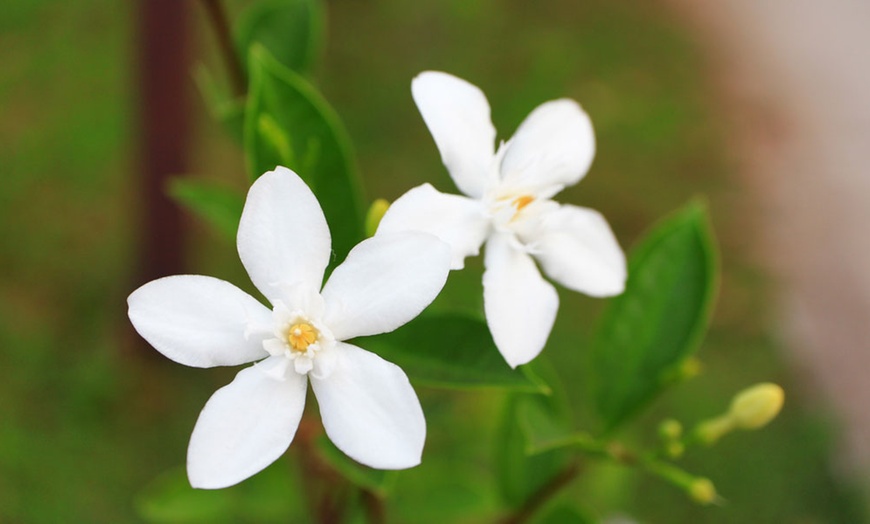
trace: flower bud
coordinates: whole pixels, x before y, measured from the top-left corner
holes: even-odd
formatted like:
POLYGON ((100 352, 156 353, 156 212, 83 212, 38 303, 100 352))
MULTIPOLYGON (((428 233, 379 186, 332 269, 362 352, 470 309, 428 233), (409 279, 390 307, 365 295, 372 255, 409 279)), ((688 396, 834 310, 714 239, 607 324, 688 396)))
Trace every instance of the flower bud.
POLYGON ((681 457, 685 451, 685 444, 679 441, 673 441, 666 444, 665 451, 667 456, 673 459, 676 459, 681 457))
POLYGON ((386 199, 376 199, 371 205, 367 213, 365 221, 365 231, 368 238, 374 236, 381 220, 389 208, 390 204, 386 199))
POLYGON ((784 391, 779 385, 771 383, 761 383, 744 390, 734 397, 729 410, 729 416, 737 428, 748 430, 757 429, 763 427, 776 417, 782 408, 784 400, 784 391))
POLYGON ((658 428, 660 438, 665 441, 672 441, 677 439, 682 435, 683 429, 682 424, 678 421, 674 419, 666 419, 661 422, 658 428))
POLYGON ((694 501, 700 504, 707 505, 716 501, 718 497, 715 487, 711 481, 707 478, 699 477, 694 480, 688 487, 688 494, 694 501))

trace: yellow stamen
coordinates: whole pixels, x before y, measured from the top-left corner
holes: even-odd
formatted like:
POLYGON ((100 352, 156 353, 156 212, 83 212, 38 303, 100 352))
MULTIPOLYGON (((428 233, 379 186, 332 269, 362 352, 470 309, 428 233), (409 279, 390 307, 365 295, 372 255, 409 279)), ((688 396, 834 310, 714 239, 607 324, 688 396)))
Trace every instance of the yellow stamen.
POLYGON ((318 334, 317 330, 311 325, 305 322, 301 322, 291 326, 287 333, 287 341, 293 350, 302 352, 306 351, 309 345, 315 342, 318 334))
POLYGON ((529 204, 534 201, 534 197, 529 195, 524 195, 513 199, 512 203, 515 207, 517 213, 529 204))

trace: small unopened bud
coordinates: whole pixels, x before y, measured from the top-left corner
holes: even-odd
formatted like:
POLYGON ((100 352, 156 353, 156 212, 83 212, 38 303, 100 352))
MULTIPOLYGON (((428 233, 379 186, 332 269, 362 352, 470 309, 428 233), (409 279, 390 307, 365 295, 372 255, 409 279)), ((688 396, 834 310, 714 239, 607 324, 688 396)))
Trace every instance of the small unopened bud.
POLYGON ((665 447, 665 452, 670 458, 675 459, 681 457, 685 451, 685 446, 682 442, 678 441, 672 441, 667 443, 665 447))
POLYGON ((700 504, 707 505, 715 502, 718 498, 718 497, 715 487, 711 481, 707 478, 699 477, 692 482, 688 487, 688 494, 694 501, 700 504))
POLYGON ((374 236, 381 220, 389 208, 390 204, 386 199, 377 199, 371 205, 367 213, 365 221, 365 231, 368 238, 374 236))
POLYGON ((701 373, 702 369, 702 363, 698 358, 693 356, 688 358, 681 363, 679 369, 680 376, 685 380, 693 378, 701 373))
POLYGON ((766 425, 778 415, 784 403, 784 391, 779 385, 771 383, 761 383, 744 390, 734 397, 729 410, 729 416, 737 428, 748 430, 758 429, 766 425))
POLYGON ((661 422, 658 428, 659 435, 663 441, 672 441, 678 439, 682 434, 683 428, 681 423, 674 419, 666 419, 661 422))

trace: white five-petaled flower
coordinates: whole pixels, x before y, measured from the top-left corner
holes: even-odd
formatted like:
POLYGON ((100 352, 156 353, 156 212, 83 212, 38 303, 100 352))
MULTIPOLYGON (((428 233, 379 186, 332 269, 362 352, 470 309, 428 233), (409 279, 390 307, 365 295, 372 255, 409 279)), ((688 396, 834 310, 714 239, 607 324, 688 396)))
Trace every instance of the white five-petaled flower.
POLYGON ((565 187, 577 183, 587 172, 596 149, 590 120, 576 102, 564 98, 539 105, 522 123, 513 137, 495 151, 495 130, 491 122, 489 105, 480 88, 443 72, 425 72, 413 79, 412 95, 434 139, 452 179, 465 196, 440 193, 428 184, 413 188, 394 202, 379 225, 378 235, 414 229, 434 233, 452 246, 452 269, 462 269, 465 257, 477 255, 485 241, 484 306, 486 319, 496 345, 512 368, 530 361, 540 353, 552 329, 559 303, 555 288, 542 277, 532 258, 536 259, 545 273, 553 280, 570 289, 601 297, 622 293, 626 276, 625 257, 606 221, 596 210, 557 203, 550 199, 565 187))
POLYGON ((160 352, 174 361, 194 367, 230 366, 260 361, 238 373, 233 382, 214 393, 201 412, 190 440, 187 462, 188 475, 193 487, 214 489, 233 485, 262 470, 286 452, 300 423, 309 380, 319 405, 326 433, 336 446, 358 462, 379 469, 403 469, 419 464, 426 431, 421 405, 404 372, 399 367, 342 340, 392 331, 418 315, 440 293, 449 271, 450 247, 432 235, 415 231, 368 239, 356 246, 320 289, 331 254, 331 239, 325 218, 315 196, 295 173, 280 167, 261 176, 250 188, 238 232, 238 252, 254 284, 272 304, 272 310, 230 283, 206 276, 181 275, 157 279, 134 291, 128 299, 129 316, 137 331, 160 352))

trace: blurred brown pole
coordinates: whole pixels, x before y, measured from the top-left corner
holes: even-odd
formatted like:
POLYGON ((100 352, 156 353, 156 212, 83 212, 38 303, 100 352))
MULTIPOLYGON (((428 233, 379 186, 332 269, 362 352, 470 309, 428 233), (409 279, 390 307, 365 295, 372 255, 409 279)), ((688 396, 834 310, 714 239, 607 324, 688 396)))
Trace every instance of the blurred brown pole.
POLYGON ((190 3, 182 0, 139 0, 138 5, 138 65, 140 142, 139 146, 140 192, 140 208, 144 214, 142 218, 142 241, 139 247, 140 284, 165 275, 181 273, 183 261, 182 224, 180 209, 166 196, 165 189, 169 177, 184 173, 187 168, 187 153, 190 142, 190 120, 188 98, 190 75, 190 65, 188 15, 190 3))
MULTIPOLYGON (((138 108, 136 208, 140 214, 138 222, 140 234, 136 252, 138 266, 133 287, 163 276, 182 273, 183 265, 183 240, 181 211, 166 195, 165 190, 169 177, 186 172, 191 130, 188 100, 190 69, 188 14, 190 3, 183 0, 139 0, 134 11, 136 17, 136 73, 138 108)), ((143 340, 129 329, 128 334, 130 343, 124 345, 143 355, 158 356, 143 340)))

